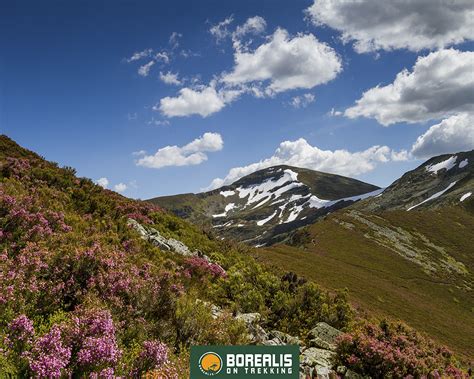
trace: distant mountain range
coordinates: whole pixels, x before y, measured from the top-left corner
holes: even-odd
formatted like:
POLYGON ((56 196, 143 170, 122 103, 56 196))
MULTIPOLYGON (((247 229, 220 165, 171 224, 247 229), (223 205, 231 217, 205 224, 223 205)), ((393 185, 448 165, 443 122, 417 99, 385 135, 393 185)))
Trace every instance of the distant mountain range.
POLYGON ((240 179, 232 184, 209 192, 160 197, 148 200, 155 204, 168 209, 180 216, 199 223, 210 224, 221 237, 237 239, 258 246, 270 244, 284 240, 288 233, 298 228, 312 223, 323 215, 351 204, 360 199, 380 193, 379 187, 346 177, 311 170, 288 166, 275 166, 252 173, 240 179))
POLYGON ((450 155, 442 155, 429 160, 414 170, 408 172, 390 186, 385 189, 347 177, 289 166, 276 166, 261 170, 244 177, 232 184, 209 192, 194 194, 187 194, 154 198, 149 201, 172 211, 177 215, 199 224, 209 224, 221 238, 233 238, 260 247, 288 240, 290 233, 304 226, 312 224, 323 216, 334 211, 351 205, 363 199, 370 198, 355 207, 376 212, 399 209, 410 211, 418 209, 456 203, 469 197, 474 187, 474 151, 450 155))

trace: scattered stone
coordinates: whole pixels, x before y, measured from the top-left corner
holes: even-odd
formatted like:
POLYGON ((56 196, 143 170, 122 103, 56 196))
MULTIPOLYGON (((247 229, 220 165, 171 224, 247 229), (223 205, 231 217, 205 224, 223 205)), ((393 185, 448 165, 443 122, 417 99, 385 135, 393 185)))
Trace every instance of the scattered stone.
POLYGON ((337 337, 344 333, 323 322, 319 322, 309 333, 309 346, 334 351, 336 348, 336 341, 337 337))
POLYGON ((327 350, 312 347, 303 351, 301 358, 301 364, 312 367, 319 366, 330 368, 332 367, 332 361, 335 356, 335 353, 327 350))
POLYGON ((141 236, 141 238, 148 241, 157 247, 163 250, 167 251, 171 251, 184 256, 197 256, 205 259, 209 262, 212 262, 209 258, 201 252, 197 251, 193 252, 182 242, 173 238, 166 238, 161 235, 159 231, 154 228, 147 226, 142 225, 133 219, 127 219, 127 225, 131 227, 137 231, 141 236))
POLYGON ((302 341, 298 338, 282 332, 276 330, 272 330, 269 334, 270 338, 279 340, 281 345, 297 345, 301 346, 303 345, 302 341))
POLYGON ((247 325, 256 323, 260 321, 261 320, 261 316, 260 313, 241 313, 236 315, 236 319, 238 319, 244 321, 247 325))

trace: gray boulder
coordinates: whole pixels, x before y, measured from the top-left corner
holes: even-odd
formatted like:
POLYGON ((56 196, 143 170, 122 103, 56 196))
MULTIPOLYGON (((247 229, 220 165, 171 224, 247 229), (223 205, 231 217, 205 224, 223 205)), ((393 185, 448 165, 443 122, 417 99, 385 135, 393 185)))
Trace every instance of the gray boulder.
POLYGON ((323 322, 319 322, 309 333, 308 337, 310 346, 333 351, 336 349, 336 341, 337 337, 344 333, 337 329, 323 322))
POLYGON ((331 369, 333 360, 335 356, 335 353, 327 350, 312 347, 303 351, 301 358, 301 364, 305 366, 314 367, 318 366, 325 367, 331 369))
POLYGON ((303 344, 301 340, 297 337, 295 337, 277 330, 272 330, 269 334, 270 339, 275 339, 281 341, 280 345, 297 345, 302 346, 303 344))

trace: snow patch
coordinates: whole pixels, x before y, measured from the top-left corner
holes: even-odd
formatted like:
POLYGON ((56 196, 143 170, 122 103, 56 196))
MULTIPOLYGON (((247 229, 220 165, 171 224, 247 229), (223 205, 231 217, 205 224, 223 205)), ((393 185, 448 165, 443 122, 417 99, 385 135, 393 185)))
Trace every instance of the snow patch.
POLYGON ((235 191, 231 190, 227 191, 221 191, 220 194, 221 195, 227 198, 227 197, 235 195, 235 191))
POLYGON ((256 208, 272 198, 276 199, 282 195, 285 192, 293 188, 303 186, 304 184, 297 181, 297 173, 293 172, 292 170, 286 169, 282 177, 277 180, 270 179, 258 185, 254 185, 249 187, 239 187, 236 189, 239 193, 239 198, 243 199, 247 197, 247 206, 254 203, 258 203, 256 208))
POLYGON ((461 169, 468 165, 468 158, 465 159, 459 163, 459 168, 461 169))
POLYGON ((444 194, 446 192, 454 186, 457 182, 456 180, 448 185, 448 187, 443 190, 438 192, 426 199, 420 203, 413 206, 407 209, 407 211, 409 211, 427 202, 437 198, 444 194))
POLYGON ((445 169, 448 171, 453 168, 456 164, 457 156, 453 156, 443 161, 436 164, 426 166, 426 170, 433 173, 437 174, 437 172, 443 169, 445 169))
POLYGON ((262 226, 273 218, 277 213, 277 211, 275 211, 275 212, 266 218, 257 222, 258 227, 259 226, 262 226))
POLYGON ((214 215, 211 217, 215 218, 226 217, 228 212, 236 207, 234 203, 230 203, 226 205, 225 210, 223 213, 214 215))
POLYGON ((292 221, 296 220, 303 209, 303 205, 298 205, 293 208, 290 214, 285 222, 286 223, 292 222, 292 221))
POLYGON ((472 195, 472 192, 469 192, 463 195, 462 196, 460 199, 460 202, 462 202, 468 198, 472 195))

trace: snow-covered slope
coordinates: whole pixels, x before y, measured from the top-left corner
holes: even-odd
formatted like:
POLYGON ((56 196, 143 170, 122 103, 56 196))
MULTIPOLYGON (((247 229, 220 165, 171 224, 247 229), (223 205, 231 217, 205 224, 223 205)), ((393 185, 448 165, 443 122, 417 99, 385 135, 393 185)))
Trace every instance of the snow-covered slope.
POLYGON ((467 200, 474 189, 474 151, 460 152, 455 154, 443 155, 432 158, 415 169, 408 172, 384 190, 382 194, 369 200, 358 203, 354 207, 362 210, 371 211, 400 210, 412 211, 430 208, 435 208, 446 205, 456 205, 467 200))
POLYGON ((151 201, 194 221, 210 223, 213 229, 222 237, 236 239, 260 246, 284 240, 288 233, 299 227, 312 223, 318 218, 332 211, 349 205, 363 198, 377 195, 382 191, 378 187, 350 178, 287 166, 277 166, 258 171, 237 181, 231 185, 206 193, 181 195, 152 199, 151 201))

